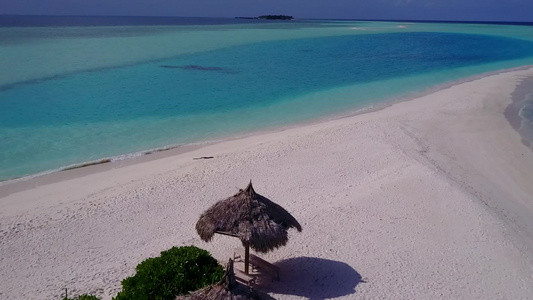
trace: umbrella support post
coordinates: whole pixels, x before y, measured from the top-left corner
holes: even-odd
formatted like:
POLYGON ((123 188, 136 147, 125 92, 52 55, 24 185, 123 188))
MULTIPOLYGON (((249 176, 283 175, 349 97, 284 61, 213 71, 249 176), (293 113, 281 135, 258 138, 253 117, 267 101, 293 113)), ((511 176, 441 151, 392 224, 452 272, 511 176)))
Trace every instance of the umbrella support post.
POLYGON ((247 244, 245 247, 245 273, 248 274, 249 274, 249 247, 247 244))

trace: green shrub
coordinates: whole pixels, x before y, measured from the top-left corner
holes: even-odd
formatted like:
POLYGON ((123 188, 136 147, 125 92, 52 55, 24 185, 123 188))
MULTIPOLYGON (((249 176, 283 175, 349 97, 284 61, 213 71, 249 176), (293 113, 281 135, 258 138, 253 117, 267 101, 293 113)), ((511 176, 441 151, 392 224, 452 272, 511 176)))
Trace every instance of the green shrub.
POLYGON ((84 294, 82 295, 81 295, 76 298, 66 298, 66 297, 61 300, 102 300, 93 295, 84 294))
POLYGON ((113 300, 173 300, 176 296, 187 294, 188 292, 196 290, 217 282, 223 277, 223 269, 213 257, 206 251, 193 246, 185 247, 174 247, 166 251, 161 252, 161 257, 150 258, 140 263, 136 268, 136 274, 123 280, 122 283, 122 289, 113 300))

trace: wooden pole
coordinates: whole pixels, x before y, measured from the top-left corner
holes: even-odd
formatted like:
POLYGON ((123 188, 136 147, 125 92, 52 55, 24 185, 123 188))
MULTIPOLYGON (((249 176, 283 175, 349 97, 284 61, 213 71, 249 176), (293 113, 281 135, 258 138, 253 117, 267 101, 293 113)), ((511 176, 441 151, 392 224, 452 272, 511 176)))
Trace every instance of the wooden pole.
POLYGON ((249 274, 249 245, 246 245, 245 248, 245 273, 248 274, 249 274))
POLYGON ((226 284, 228 289, 233 289, 231 288, 235 287, 236 282, 234 270, 234 261, 230 258, 227 268, 226 275, 227 276, 226 280, 226 284))

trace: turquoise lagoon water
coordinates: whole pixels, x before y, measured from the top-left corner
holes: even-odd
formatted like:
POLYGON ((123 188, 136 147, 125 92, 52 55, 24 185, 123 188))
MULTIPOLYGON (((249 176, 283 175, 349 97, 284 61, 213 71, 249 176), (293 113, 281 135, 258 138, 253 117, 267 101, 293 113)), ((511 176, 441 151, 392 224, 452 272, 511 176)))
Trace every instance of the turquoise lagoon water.
POLYGON ((533 27, 506 25, 331 21, 308 21, 261 23, 215 23, 204 18, 205 25, 180 24, 176 25, 50 26, 0 27, 0 180, 40 173, 103 158, 119 158, 152 149, 216 139, 332 115, 351 112, 453 80, 484 72, 533 64, 533 27))

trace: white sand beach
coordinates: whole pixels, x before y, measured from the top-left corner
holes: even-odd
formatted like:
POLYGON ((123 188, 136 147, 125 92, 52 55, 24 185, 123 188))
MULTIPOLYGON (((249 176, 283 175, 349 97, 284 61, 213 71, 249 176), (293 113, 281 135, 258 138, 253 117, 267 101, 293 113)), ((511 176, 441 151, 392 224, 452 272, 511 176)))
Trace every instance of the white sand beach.
POLYGON ((523 78, 533 75, 533 68, 497 74, 461 83, 425 96, 392 105, 379 111, 216 143, 187 152, 125 166, 115 162, 101 170, 97 167, 66 171, 17 183, 3 183, 0 188, 0 299, 60 299, 65 287, 71 295, 93 293, 109 300, 119 291, 121 280, 132 275, 137 264, 173 246, 194 245, 208 250, 223 264, 240 243, 236 238, 218 236, 210 243, 203 243, 193 228, 200 214, 218 200, 232 195, 252 180, 256 191, 286 208, 302 224, 303 232, 292 231, 288 245, 263 256, 281 268, 281 280, 259 288, 277 299, 533 299, 533 154, 504 116, 504 110, 512 101, 512 93, 523 78), (201 156, 214 156, 206 160, 192 160, 201 156))

